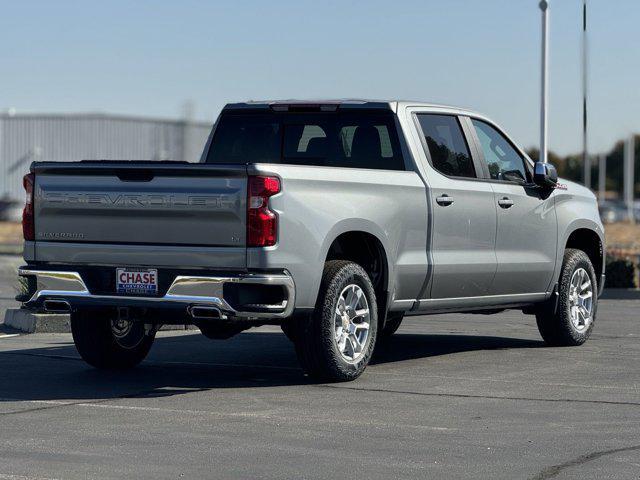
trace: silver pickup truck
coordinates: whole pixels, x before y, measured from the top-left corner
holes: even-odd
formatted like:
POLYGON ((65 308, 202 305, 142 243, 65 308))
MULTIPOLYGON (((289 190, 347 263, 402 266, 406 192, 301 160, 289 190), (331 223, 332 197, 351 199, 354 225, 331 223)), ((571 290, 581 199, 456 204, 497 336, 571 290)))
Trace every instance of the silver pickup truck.
POLYGON ((278 324, 293 342, 302 366, 309 375, 326 380, 351 380, 362 374, 378 342, 394 333, 404 316, 449 312, 491 313, 514 308, 535 316, 543 339, 551 345, 579 345, 586 341, 594 326, 598 295, 603 288, 604 236, 594 195, 585 187, 559 179, 550 164, 534 163, 493 121, 472 111, 417 102, 340 100, 317 102, 283 101, 230 104, 223 109, 206 144, 200 163, 103 161, 35 162, 24 180, 27 198, 24 214, 24 291, 19 297, 25 308, 48 312, 70 312, 73 337, 81 357, 97 368, 128 368, 144 359, 161 324, 196 324, 207 338, 224 339, 256 325, 278 324))

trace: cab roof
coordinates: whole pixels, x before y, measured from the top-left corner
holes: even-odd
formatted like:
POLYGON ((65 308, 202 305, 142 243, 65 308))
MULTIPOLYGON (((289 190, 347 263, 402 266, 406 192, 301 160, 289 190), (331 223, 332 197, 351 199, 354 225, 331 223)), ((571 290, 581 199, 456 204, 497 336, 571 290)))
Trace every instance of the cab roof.
POLYGON ((231 110, 255 110, 270 109, 276 111, 291 111, 312 109, 322 111, 329 111, 353 109, 363 109, 390 110, 396 113, 398 108, 407 107, 419 107, 432 108, 441 112, 463 115, 467 114, 481 115, 468 109, 447 105, 421 101, 399 100, 346 99, 289 99, 287 100, 267 100, 251 101, 227 104, 223 109, 224 111, 231 110))

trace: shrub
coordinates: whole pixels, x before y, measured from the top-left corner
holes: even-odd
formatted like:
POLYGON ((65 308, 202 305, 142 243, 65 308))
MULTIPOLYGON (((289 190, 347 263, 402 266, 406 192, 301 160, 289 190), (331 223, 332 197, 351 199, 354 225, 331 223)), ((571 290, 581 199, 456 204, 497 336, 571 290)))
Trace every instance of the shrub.
POLYGON ((605 287, 608 288, 636 288, 636 266, 630 259, 612 258, 607 258, 605 274, 606 272, 605 287))

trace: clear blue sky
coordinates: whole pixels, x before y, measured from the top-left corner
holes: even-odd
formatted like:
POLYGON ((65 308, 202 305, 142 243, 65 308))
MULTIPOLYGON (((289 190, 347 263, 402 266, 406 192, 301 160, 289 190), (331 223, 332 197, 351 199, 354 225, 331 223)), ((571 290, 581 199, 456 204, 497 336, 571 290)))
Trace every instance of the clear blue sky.
MULTIPOLYGON (((490 115, 526 147, 538 144, 539 58, 539 14, 536 0, 296 1, 65 1, 0 0, 0 110, 12 107, 19 112, 72 112, 95 111, 169 117, 180 116, 185 100, 194 100, 197 119, 213 120, 225 102, 251 99, 328 97, 398 98, 434 101, 469 107, 490 115)), ((640 0, 590 0, 590 39, 591 147, 593 151, 609 149, 615 140, 633 131, 640 131, 640 0)), ((551 74, 550 147, 563 154, 580 150, 580 22, 581 0, 551 0, 551 74)))

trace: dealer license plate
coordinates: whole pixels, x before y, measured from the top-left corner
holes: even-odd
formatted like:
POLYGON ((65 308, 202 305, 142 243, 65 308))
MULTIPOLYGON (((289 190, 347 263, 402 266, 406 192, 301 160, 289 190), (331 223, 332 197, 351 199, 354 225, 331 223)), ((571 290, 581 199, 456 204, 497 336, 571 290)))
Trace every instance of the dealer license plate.
POLYGON ((116 277, 117 293, 131 295, 153 295, 157 294, 158 288, 158 280, 157 269, 127 268, 117 268, 116 277))

